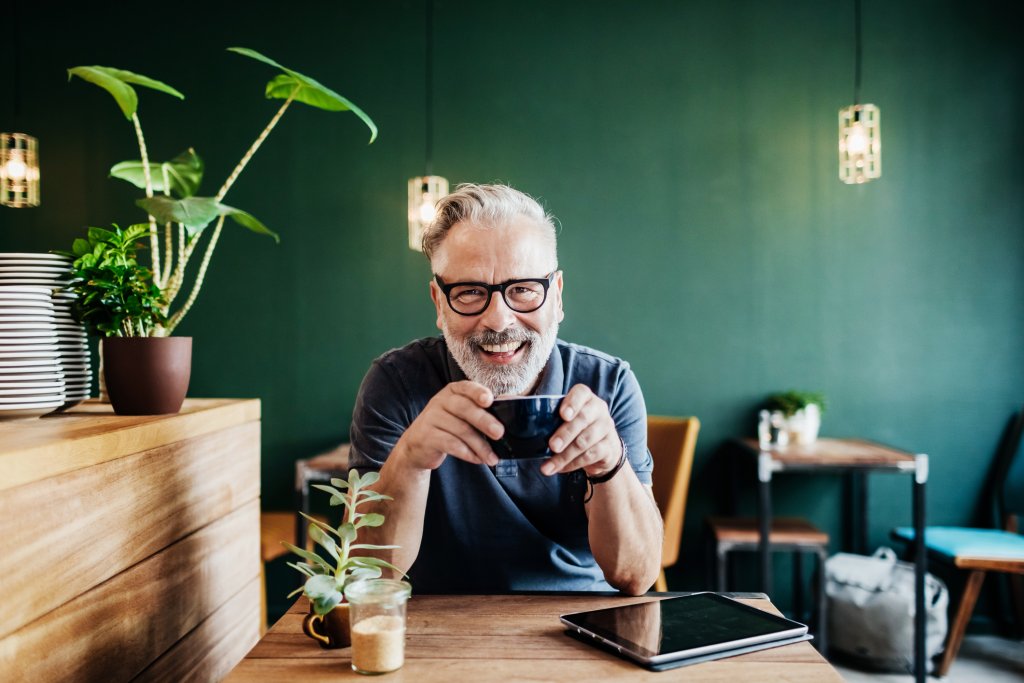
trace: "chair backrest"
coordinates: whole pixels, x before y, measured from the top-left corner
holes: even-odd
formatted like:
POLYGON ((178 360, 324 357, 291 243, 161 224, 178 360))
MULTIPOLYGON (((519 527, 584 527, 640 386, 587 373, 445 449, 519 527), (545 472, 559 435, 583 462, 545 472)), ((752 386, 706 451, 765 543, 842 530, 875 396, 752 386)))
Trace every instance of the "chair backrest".
POLYGON ((997 474, 996 487, 996 509, 997 521, 1000 526, 1012 525, 1014 530, 1021 530, 1018 520, 1012 519, 1024 517, 1024 448, 1022 448, 1022 433, 1024 433, 1024 407, 1015 416, 1006 433, 997 456, 1000 469, 997 474))
POLYGON ((648 447, 652 455, 654 463, 652 486, 654 496, 664 521, 664 539, 662 559, 662 567, 669 567, 678 560, 685 509, 696 441, 701 422, 695 417, 676 417, 648 416, 648 447))

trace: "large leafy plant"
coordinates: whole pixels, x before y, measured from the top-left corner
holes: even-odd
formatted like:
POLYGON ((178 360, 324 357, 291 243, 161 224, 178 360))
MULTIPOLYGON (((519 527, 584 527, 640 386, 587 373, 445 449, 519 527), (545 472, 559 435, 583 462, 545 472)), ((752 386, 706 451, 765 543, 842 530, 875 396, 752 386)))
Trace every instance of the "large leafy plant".
POLYGON ((792 390, 769 395, 765 401, 765 409, 781 411, 786 417, 790 417, 811 404, 816 404, 823 414, 826 408, 826 401, 824 393, 792 390))
MULTIPOLYGON (((160 316, 155 324, 122 331, 128 336, 166 336, 172 333, 195 303, 226 218, 254 232, 279 240, 277 234, 248 212, 224 204, 223 200, 253 156, 293 102, 300 102, 325 111, 351 111, 371 129, 370 144, 376 139, 377 129, 372 120, 349 100, 311 78, 288 68, 251 49, 234 47, 228 51, 268 64, 281 72, 266 84, 264 96, 284 102, 213 196, 198 196, 205 165, 194 149, 188 148, 167 162, 150 160, 138 112, 138 95, 134 86, 139 86, 184 99, 183 93, 165 83, 133 72, 102 66, 81 66, 68 69, 69 79, 77 77, 101 87, 112 95, 123 114, 133 125, 141 159, 117 163, 110 170, 110 175, 144 190, 146 196, 135 203, 148 214, 147 229, 151 266, 147 271, 153 286, 161 293, 160 316), (186 268, 212 224, 212 230, 186 300, 172 313, 171 307, 186 283, 186 268)), ((147 274, 140 270, 137 275, 142 278, 147 274)))
POLYGON ((136 253, 139 240, 149 234, 148 224, 135 224, 124 230, 114 225, 112 230, 90 226, 86 238, 75 239, 72 253, 66 255, 74 257, 72 272, 74 279, 72 290, 78 292, 79 297, 75 302, 76 315, 93 333, 102 336, 148 336, 152 330, 167 322, 163 312, 165 304, 161 291, 153 282, 151 271, 137 262, 136 253))
POLYGON ((377 557, 357 555, 356 551, 393 549, 399 546, 356 543, 359 529, 366 527, 379 527, 385 522, 385 516, 379 513, 364 513, 359 511, 359 506, 369 502, 391 500, 390 496, 378 493, 367 488, 379 480, 377 472, 368 472, 362 478, 354 468, 347 479, 333 478, 330 485, 317 484, 313 486, 330 494, 330 506, 344 506, 342 521, 338 528, 300 512, 310 523, 308 529, 310 538, 322 548, 327 557, 286 542, 282 543, 306 562, 288 564, 307 577, 304 586, 293 591, 289 597, 303 591, 311 602, 316 613, 324 616, 342 602, 344 588, 352 580, 379 578, 384 567, 402 573, 397 567, 377 557))

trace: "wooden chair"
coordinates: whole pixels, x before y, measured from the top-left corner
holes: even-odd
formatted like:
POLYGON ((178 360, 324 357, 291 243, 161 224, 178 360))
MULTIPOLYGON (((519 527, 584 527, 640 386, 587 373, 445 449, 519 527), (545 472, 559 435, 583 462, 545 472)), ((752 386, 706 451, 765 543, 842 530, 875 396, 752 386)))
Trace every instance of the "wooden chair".
MULTIPOLYGON (((957 654, 987 572, 992 571, 1010 573, 1018 625, 1024 624, 1024 596, 1021 587, 1021 577, 1024 573, 1024 542, 1020 519, 1024 514, 1024 455, 1021 448, 1021 439, 1024 428, 1024 407, 1011 422, 997 451, 990 480, 994 527, 989 529, 941 526, 926 526, 924 543, 930 558, 968 572, 966 584, 947 637, 946 647, 935 673, 939 677, 945 676, 957 654)), ((914 539, 913 527, 901 527, 891 531, 893 539, 910 544, 914 539)))
POLYGON ((700 428, 700 420, 695 417, 672 417, 648 416, 648 447, 652 455, 654 463, 652 487, 654 496, 664 522, 664 538, 662 556, 662 570, 654 588, 658 591, 668 591, 664 569, 674 565, 678 559, 688 490, 697 436, 700 428))

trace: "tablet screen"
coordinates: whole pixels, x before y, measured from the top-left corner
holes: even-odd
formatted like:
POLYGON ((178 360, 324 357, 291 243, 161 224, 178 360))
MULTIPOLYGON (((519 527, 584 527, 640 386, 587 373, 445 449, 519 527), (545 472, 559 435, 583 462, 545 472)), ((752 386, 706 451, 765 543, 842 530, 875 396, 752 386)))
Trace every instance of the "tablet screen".
POLYGON ((806 626, 713 593, 700 593, 691 595, 592 611, 564 615, 560 618, 566 625, 590 634, 643 660, 655 661, 693 656, 806 634, 806 626))

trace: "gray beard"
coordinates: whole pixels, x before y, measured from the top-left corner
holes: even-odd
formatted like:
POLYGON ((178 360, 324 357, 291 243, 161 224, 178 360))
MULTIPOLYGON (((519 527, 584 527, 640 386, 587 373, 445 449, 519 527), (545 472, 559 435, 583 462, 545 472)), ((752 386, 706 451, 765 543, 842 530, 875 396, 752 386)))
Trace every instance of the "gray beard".
POLYGON ((557 337, 558 323, 553 323, 543 334, 524 328, 511 328, 501 332, 488 331, 465 338, 458 338, 450 332, 446 321, 442 320, 443 334, 452 355, 467 378, 489 388, 494 395, 522 395, 532 388, 549 359, 557 337), (478 354, 480 344, 501 344, 511 342, 527 342, 523 360, 513 365, 494 365, 480 358, 478 354))

